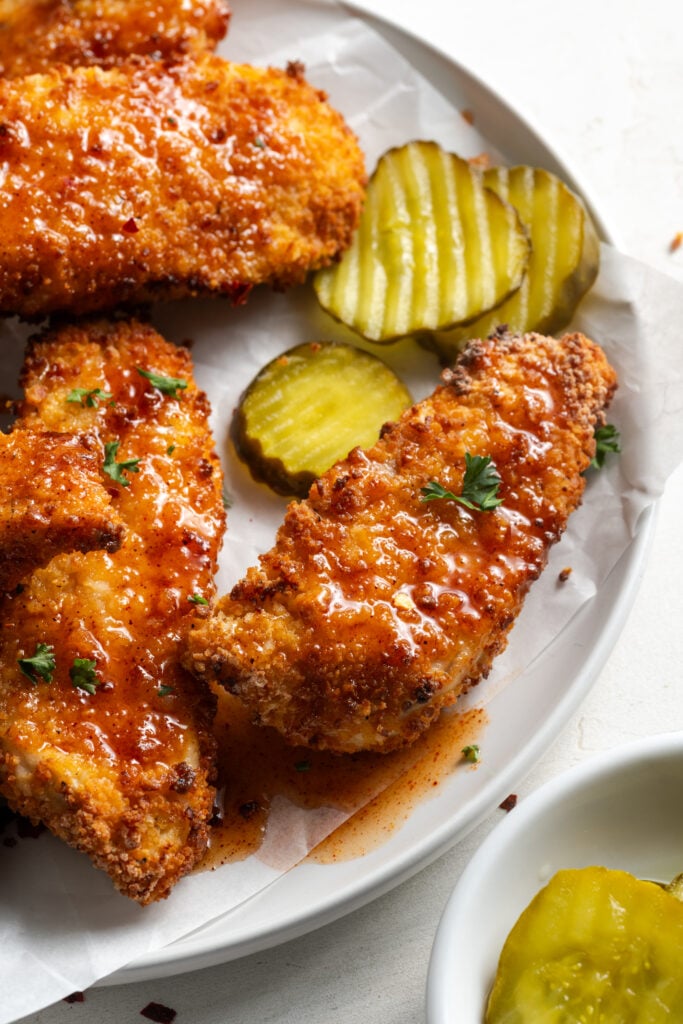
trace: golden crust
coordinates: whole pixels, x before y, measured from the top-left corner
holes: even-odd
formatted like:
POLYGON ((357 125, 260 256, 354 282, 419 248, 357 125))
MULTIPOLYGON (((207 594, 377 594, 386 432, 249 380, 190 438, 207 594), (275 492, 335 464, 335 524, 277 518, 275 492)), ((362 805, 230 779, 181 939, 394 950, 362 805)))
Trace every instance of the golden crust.
POLYGON ((354 135, 321 94, 305 82, 297 65, 287 72, 226 63, 211 54, 170 66, 144 60, 109 70, 61 67, 17 81, 0 81, 0 162, 4 168, 0 197, 0 314, 16 314, 31 319, 57 312, 86 313, 118 305, 195 295, 223 295, 240 302, 260 282, 282 287, 301 282, 309 271, 329 263, 348 245, 357 223, 365 185, 363 159, 354 135))
POLYGON ((594 452, 594 431, 617 381, 600 348, 579 333, 557 340, 536 335, 498 337, 472 343, 432 396, 412 408, 368 451, 355 450, 314 484, 306 501, 290 505, 274 546, 219 605, 211 618, 190 632, 187 663, 196 673, 217 680, 243 700, 259 722, 277 727, 290 742, 341 751, 388 750, 415 739, 448 703, 488 672, 493 658, 502 649, 528 589, 545 564, 549 546, 559 538, 585 487, 583 474, 594 452), (458 495, 462 490, 465 453, 492 457, 501 479, 502 505, 490 512, 470 511, 453 501, 421 501, 421 488, 434 480, 458 495))
POLYGON ((210 730, 215 701, 204 686, 179 666, 181 637, 194 614, 193 595, 210 595, 225 518, 220 467, 208 426, 208 401, 194 384, 189 352, 166 343, 152 328, 140 324, 95 322, 64 328, 32 340, 22 376, 26 395, 21 414, 23 431, 95 432, 103 444, 119 443, 113 457, 117 463, 130 463, 121 483, 104 476, 127 533, 117 553, 62 554, 31 576, 22 592, 6 597, 0 639, 0 790, 14 809, 45 824, 107 871, 120 891, 144 904, 160 898, 196 863, 205 847, 213 803, 214 741, 210 730), (32 656, 39 642, 53 647, 56 665, 52 682, 31 681, 19 671, 18 659, 32 656), (98 685, 93 695, 74 686, 70 672, 76 658, 95 662, 98 685), (94 408, 65 401, 74 387, 103 389, 114 397, 94 408), (188 382, 175 398, 159 391, 137 369, 188 382))
POLYGON ((18 429, 8 435, 0 434, 0 477, 3 483, 3 495, 0 501, 0 591, 12 590, 34 569, 47 563, 60 552, 99 549, 114 551, 119 547, 123 530, 120 519, 111 506, 111 496, 103 486, 101 470, 103 457, 102 446, 93 434, 76 435, 47 432, 37 435, 31 431, 18 429))
POLYGON ((146 55, 161 59, 176 58, 214 48, 227 32, 230 13, 225 0, 159 0, 55 0, 0 0, 0 75, 13 78, 44 71, 58 63, 75 66, 96 65, 110 68, 133 55, 146 55))

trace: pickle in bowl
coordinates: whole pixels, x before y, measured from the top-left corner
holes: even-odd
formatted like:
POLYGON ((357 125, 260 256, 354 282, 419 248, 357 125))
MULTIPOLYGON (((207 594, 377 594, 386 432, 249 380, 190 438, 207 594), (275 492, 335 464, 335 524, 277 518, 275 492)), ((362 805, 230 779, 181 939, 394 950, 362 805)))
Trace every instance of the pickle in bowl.
POLYGON ((334 317, 371 341, 385 343, 422 331, 434 331, 473 321, 503 302, 521 286, 530 257, 530 240, 514 208, 486 185, 480 171, 464 159, 443 149, 435 142, 417 141, 389 150, 380 159, 369 184, 360 225, 351 245, 338 263, 315 274, 314 289, 321 305, 334 317))
POLYGON ((680 965, 683 946, 683 902, 655 883, 640 880, 625 872, 598 867, 559 871, 524 910, 505 942, 487 1009, 484 1024, 580 1024, 587 1021, 638 1024, 683 1021, 683 972, 680 965))
POLYGON ((389 367, 377 357, 348 344, 332 342, 313 342, 299 345, 275 358, 260 371, 241 397, 232 422, 232 438, 238 455, 247 465, 253 477, 283 495, 304 497, 314 480, 357 446, 369 447, 376 442, 383 424, 397 419, 412 403, 410 393, 389 367))

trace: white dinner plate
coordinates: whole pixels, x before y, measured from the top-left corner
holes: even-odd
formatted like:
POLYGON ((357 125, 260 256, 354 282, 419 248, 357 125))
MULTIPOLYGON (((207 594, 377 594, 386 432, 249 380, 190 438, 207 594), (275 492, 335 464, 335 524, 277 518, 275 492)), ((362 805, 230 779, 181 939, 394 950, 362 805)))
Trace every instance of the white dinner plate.
MULTIPOLYGON (((445 852, 496 807, 544 753, 596 679, 617 638, 633 600, 652 533, 654 518, 651 510, 640 519, 638 533, 600 589, 518 680, 495 695, 487 707, 486 758, 476 772, 456 772, 438 787, 438 795, 419 804, 406 823, 381 846, 359 859, 330 864, 302 863, 240 906, 181 940, 142 957, 99 984, 117 984, 165 976, 218 964, 276 945, 325 924, 378 897, 445 852)), ((467 107, 475 112, 477 128, 508 161, 538 164, 556 172, 587 199, 604 239, 614 241, 573 173, 532 127, 468 71, 414 38, 355 9, 348 16, 361 17, 378 32, 451 102, 455 115, 467 107)), ((305 33, 312 0, 287 0, 287 17, 305 33)), ((247 0, 253 12, 273 0, 247 0)), ((238 25, 241 4, 234 2, 234 28, 238 25)), ((223 48, 234 59, 235 53, 223 48)))

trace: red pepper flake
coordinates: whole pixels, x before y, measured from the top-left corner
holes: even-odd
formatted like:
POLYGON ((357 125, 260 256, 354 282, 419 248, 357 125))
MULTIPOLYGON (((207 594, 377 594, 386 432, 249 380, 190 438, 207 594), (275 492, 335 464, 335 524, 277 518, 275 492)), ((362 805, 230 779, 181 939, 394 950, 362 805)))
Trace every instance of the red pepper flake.
POLYGON ((466 123, 470 125, 474 125, 475 118, 472 110, 468 109, 465 109, 460 112, 463 119, 466 123))
POLYGON ((558 575, 558 580, 563 583, 568 580, 572 572, 572 567, 564 567, 558 575))
POLYGON ((147 1006, 140 1011, 140 1015, 158 1024, 172 1024, 178 1014, 175 1010, 164 1005, 154 1002, 149 1002, 147 1006))
POLYGON ((510 794, 502 801, 499 807, 506 812, 511 811, 516 806, 518 799, 517 794, 510 794))
POLYGON ((85 997, 83 992, 77 991, 63 998, 62 1002, 63 1001, 70 1004, 77 1003, 81 1003, 85 1001, 85 997))
POLYGON ((139 228, 134 218, 130 217, 122 226, 122 231, 129 234, 134 234, 138 232, 139 228))
POLYGON ((233 285, 227 285, 224 289, 233 305, 238 306, 242 305, 246 302, 251 290, 253 286, 249 284, 238 283, 233 285))
POLYGON ((303 81, 305 74, 305 64, 298 60, 292 60, 294 61, 289 61, 286 67, 286 74, 293 79, 297 81, 303 81))
POLYGON ((681 246, 683 243, 683 232, 678 232, 674 237, 671 242, 668 250, 672 253, 676 252, 681 246))

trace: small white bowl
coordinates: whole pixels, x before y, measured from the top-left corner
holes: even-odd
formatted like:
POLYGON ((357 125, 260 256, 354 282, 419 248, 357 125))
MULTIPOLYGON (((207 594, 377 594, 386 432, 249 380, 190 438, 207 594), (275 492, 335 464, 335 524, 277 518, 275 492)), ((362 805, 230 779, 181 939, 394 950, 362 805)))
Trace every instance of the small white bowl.
POLYGON ((602 754, 553 779, 518 804, 486 839, 463 873, 445 909, 433 947, 427 986, 427 1024, 483 1024, 486 1003, 502 946, 515 921, 541 887, 560 869, 599 865, 626 870, 639 877, 667 881, 683 870, 683 731, 640 740, 602 754))

